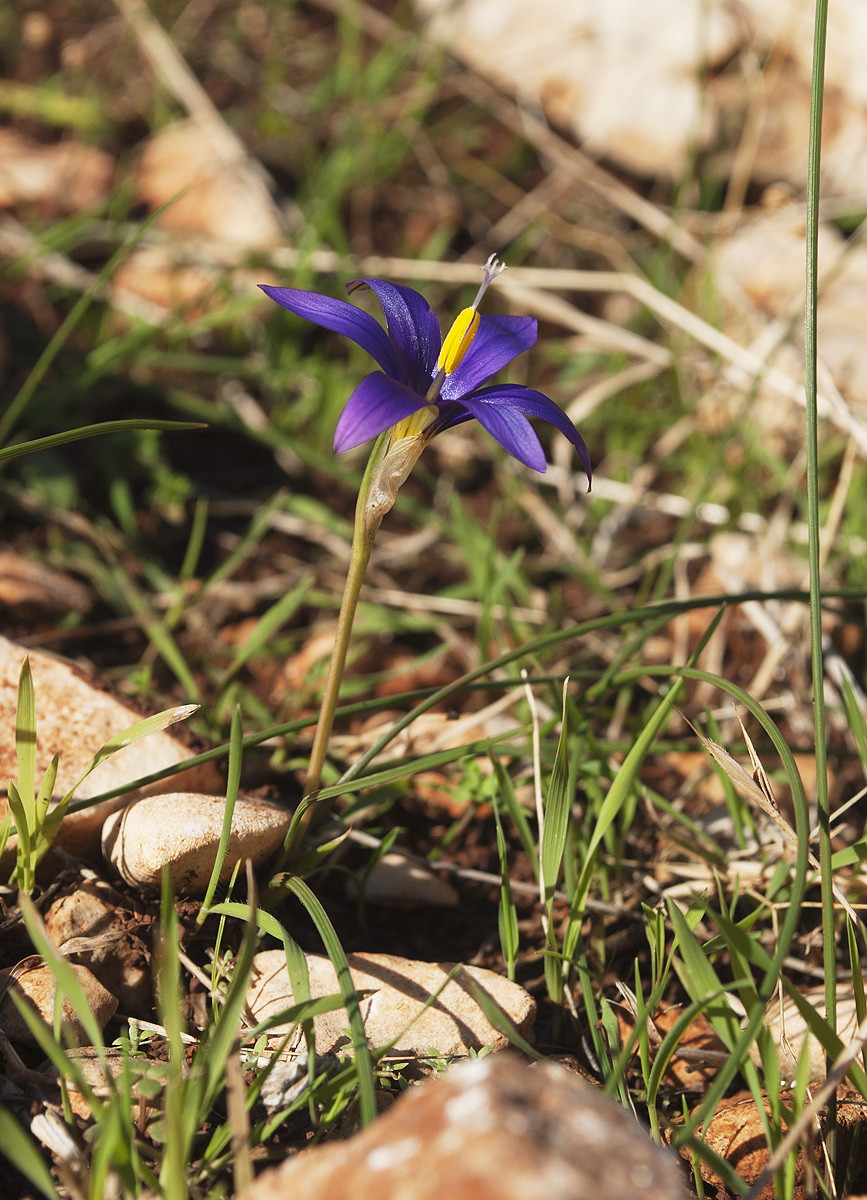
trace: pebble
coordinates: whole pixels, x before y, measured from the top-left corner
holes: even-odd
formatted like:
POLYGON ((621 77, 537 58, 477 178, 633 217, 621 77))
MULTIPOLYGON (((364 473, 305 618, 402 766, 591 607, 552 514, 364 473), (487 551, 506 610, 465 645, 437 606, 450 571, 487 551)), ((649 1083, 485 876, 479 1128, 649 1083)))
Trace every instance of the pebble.
MULTIPOLYGON (((163 866, 167 866, 176 895, 200 896, 205 893, 218 850, 225 810, 226 798, 190 792, 182 792, 147 797, 110 816, 105 823, 101 847, 106 860, 126 882, 144 892, 158 891, 161 885, 163 866)), ((276 805, 238 797, 234 809, 227 856, 220 875, 221 882, 227 882, 237 862, 250 858, 256 868, 272 856, 281 845, 290 824, 292 813, 276 805)))
MULTIPOLYGON (((399 1038, 393 1053, 402 1057, 428 1057, 432 1052, 444 1057, 463 1056, 488 1046, 503 1050, 509 1040, 490 1023, 471 992, 470 984, 478 985, 502 1011, 517 1030, 526 1037, 535 1018, 536 1002, 524 989, 492 971, 473 966, 461 967, 461 973, 444 988, 434 1003, 418 1016, 425 1002, 442 984, 455 964, 422 962, 385 954, 357 953, 346 956, 355 990, 370 993, 359 1000, 368 1041, 377 1048, 399 1038)), ((247 1002, 257 1022, 294 1004, 283 950, 262 951, 255 956, 247 1002)), ((352 1053, 351 1041, 346 1032, 349 1019, 345 1008, 314 1017, 316 1054, 352 1053)), ((334 967, 327 957, 308 955, 311 997, 316 998, 341 992, 334 967)), ((272 1028, 269 1035, 275 1039, 288 1033, 289 1025, 272 1028)), ((303 1052, 300 1029, 290 1048, 303 1052)))
POLYGON ((121 895, 102 880, 86 880, 70 893, 57 899, 47 911, 45 918, 47 932, 54 944, 68 956, 85 959, 85 963, 101 983, 117 998, 124 1015, 149 1016, 153 1006, 149 944, 142 939, 148 937, 141 913, 134 913, 121 895))
MULTIPOLYGON (((806 1042, 808 1043, 809 1069, 809 1083, 815 1086, 826 1079, 826 1054, 818 1040, 810 1032, 794 1001, 786 993, 781 1000, 775 995, 767 1004, 763 1020, 777 1048, 780 1075, 783 1086, 791 1086, 794 1082, 797 1065, 806 1042)), ((837 988, 836 1011, 837 1034, 844 1045, 853 1039, 858 1027, 858 1022, 855 998, 851 986, 844 985, 837 988)), ((826 1014, 824 985, 806 990, 804 997, 817 1011, 824 1021, 826 1014)), ((762 1064, 758 1048, 754 1043, 749 1052, 756 1065, 762 1064)))
MULTIPOLYGON (((0 1003, 0 1024, 10 1040, 32 1045, 38 1045, 12 998, 12 992, 24 999, 49 1030, 53 1028, 57 983, 49 966, 41 962, 31 969, 23 971, 12 983, 0 1003)), ((88 1006, 102 1031, 118 1007, 118 1001, 85 966, 69 964, 84 992, 88 1006)), ((65 997, 62 1004, 61 1023, 62 1034, 77 1045, 87 1045, 90 1041, 79 1015, 65 997)), ((0 971, 0 985, 5 983, 12 971, 8 970, 0 971)))
POLYGON ((364 880, 362 889, 352 876, 347 883, 347 893, 350 899, 356 899, 361 891, 366 903, 389 907, 414 908, 427 906, 456 907, 459 903, 459 895, 453 886, 430 869, 424 861, 396 851, 391 851, 378 858, 364 880))
MULTIPOLYGON (((29 656, 35 691, 37 720, 37 778, 39 783, 55 752, 61 754, 53 798, 58 800, 77 782, 90 760, 108 740, 142 719, 143 714, 120 702, 70 662, 0 637, 0 781, 17 778, 18 770, 14 735, 19 675, 25 656, 29 656)), ((163 730, 131 744, 102 762, 75 792, 75 799, 87 799, 188 759, 194 752, 170 730, 163 730)), ((106 816, 143 792, 122 795, 66 816, 54 842, 58 848, 93 865, 101 864, 100 837, 106 816)), ((149 791, 182 787, 204 792, 217 792, 221 786, 219 772, 212 762, 181 773, 155 785, 149 791)), ((13 864, 18 838, 11 837, 0 861, 4 869, 13 864)), ((0 816, 5 810, 5 796, 0 798, 0 816)))
MULTIPOLYGON (((706 1145, 731 1166, 752 1190, 768 1166, 770 1157, 766 1130, 769 1121, 775 1126, 774 1107, 762 1092, 762 1113, 751 1093, 742 1091, 720 1101, 702 1136, 706 1145)), ((845 1084, 837 1091, 837 1177, 861 1192, 867 1182, 863 1151, 864 1121, 863 1099, 854 1089, 845 1084)), ((800 1139, 795 1157, 791 1189, 785 1193, 793 1200, 808 1200, 816 1195, 815 1173, 822 1170, 821 1148, 822 1138, 808 1135, 800 1139), (807 1163, 808 1156, 812 1158, 812 1167, 807 1163)), ((708 1163, 700 1161, 700 1173, 707 1187, 706 1194, 730 1200, 736 1198, 708 1163)), ((774 1200, 778 1194, 772 1177, 757 1191, 756 1200, 774 1200)), ((792 1093, 783 1091, 777 1099, 784 1112, 794 1106, 792 1093)), ((692 1169, 692 1151, 684 1145, 679 1152, 692 1169)), ((777 1128, 778 1136, 787 1132, 786 1119, 780 1119, 777 1128)), ((820 1126, 826 1130, 827 1108, 820 1111, 820 1126)), ((676 1127, 665 1136, 670 1137, 676 1133, 676 1127)), ((847 1187, 846 1195, 853 1199, 847 1187)), ((814 1134, 819 1132, 813 1123, 814 1134)))
POLYGON ((452 1067, 444 1076, 409 1088, 382 1117, 351 1139, 305 1150, 262 1176, 238 1195, 237 1200, 283 1200, 291 1195, 309 1200, 506 1200, 687 1200, 674 1155, 656 1146, 629 1113, 598 1089, 553 1064, 543 1063, 530 1070, 512 1053, 478 1058, 452 1067))
MULTIPOLYGON (((85 1082, 92 1090, 97 1099, 107 1099, 112 1091, 109 1079, 120 1079, 128 1072, 133 1119, 140 1123, 151 1113, 159 1109, 163 1101, 163 1094, 161 1090, 165 1085, 169 1065, 162 1061, 146 1061, 141 1051, 131 1060, 128 1051, 118 1046, 107 1046, 100 1050, 91 1046, 82 1046, 66 1050, 66 1055, 80 1070, 85 1082), (145 1078, 150 1086, 138 1088, 140 1078, 145 1078)), ((68 1093, 71 1108, 75 1114, 85 1120, 93 1119, 93 1112, 87 1096, 81 1092, 69 1080, 68 1093)), ((55 1067, 49 1066, 49 1073, 58 1074, 55 1067)), ((118 1090, 124 1089, 121 1081, 118 1090)))

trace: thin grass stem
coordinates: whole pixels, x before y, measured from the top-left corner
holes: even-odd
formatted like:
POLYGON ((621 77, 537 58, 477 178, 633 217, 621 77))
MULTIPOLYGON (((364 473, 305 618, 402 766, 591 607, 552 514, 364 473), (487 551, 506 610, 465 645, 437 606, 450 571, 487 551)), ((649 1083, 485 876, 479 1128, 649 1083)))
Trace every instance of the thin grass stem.
MULTIPOLYGON (((810 112, 806 238, 805 338, 806 464, 811 653, 813 692, 819 845, 826 1016, 828 1027, 836 1033, 836 950, 829 798, 827 772, 821 603, 821 545, 819 524, 817 338, 819 203, 825 55, 828 11, 827 0, 816 0, 810 112)), ((833 1164, 835 1136, 835 1097, 830 1095, 828 1105, 828 1151, 833 1164)))

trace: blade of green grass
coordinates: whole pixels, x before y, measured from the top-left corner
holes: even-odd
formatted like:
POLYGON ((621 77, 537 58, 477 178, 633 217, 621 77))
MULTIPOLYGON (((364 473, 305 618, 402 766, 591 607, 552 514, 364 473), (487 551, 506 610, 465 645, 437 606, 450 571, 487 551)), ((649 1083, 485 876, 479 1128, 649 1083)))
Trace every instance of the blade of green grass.
POLYGON ((3 1148, 3 1155, 49 1200, 59 1200, 59 1194, 47 1166, 35 1141, 4 1106, 0 1103, 0 1144, 3 1148))
POLYGON ((168 420, 149 420, 141 418, 129 418, 85 426, 6 447, 0 449, 0 463, 42 450, 64 445, 71 442, 114 433, 135 430, 177 431, 208 428, 206 424, 201 422, 183 422, 168 420))
POLYGON ((36 757, 36 718, 35 695, 29 657, 25 657, 19 675, 15 730, 15 741, 18 766, 17 791, 30 831, 35 830, 36 805, 35 801, 36 757))
POLYGON ((334 928, 321 904, 304 881, 291 877, 286 879, 283 886, 294 894, 301 902, 314 922, 321 938, 327 954, 335 969, 349 1019, 350 1029, 358 1072, 359 1097, 361 1121, 364 1126, 371 1124, 376 1118, 376 1105, 372 1055, 367 1040, 357 996, 351 977, 347 960, 334 928))
POLYGON ((228 773, 226 788, 226 801, 219 845, 201 908, 197 917, 197 926, 201 926, 208 914, 221 874, 228 850, 232 821, 240 783, 243 755, 242 743, 243 739, 240 709, 236 707, 231 721, 228 773))
POLYGON ((173 201, 154 210, 132 231, 111 257, 84 293, 77 299, 35 364, 25 382, 8 406, 0 421, 0 446, 4 443, 21 415, 24 411, 70 335, 79 323, 92 303, 123 261, 173 201))
POLYGON ((507 850, 499 809, 499 801, 495 793, 492 798, 495 821, 498 853, 501 877, 501 885, 498 912, 498 927, 500 942, 509 980, 515 981, 515 966, 520 944, 517 913, 512 896, 507 850))
MULTIPOLYGON (((819 253, 819 205, 826 38, 829 0, 816 0, 815 11, 809 135, 806 234, 805 357, 806 423, 805 429, 811 656, 815 741, 817 807, 821 885, 823 957, 828 1025, 836 1030, 836 947, 832 857, 824 698, 824 668, 821 602, 821 564, 817 373, 818 369, 817 324, 819 253)), ((829 1102, 829 1153, 834 1163, 836 1102, 833 1096, 829 1102)))
MULTIPOLYGON (((432 707, 457 694, 475 687, 513 687, 523 684, 523 680, 510 679, 486 684, 482 677, 523 657, 593 632, 637 623, 662 613, 670 618, 697 609, 729 606, 733 601, 731 596, 699 596, 686 601, 672 601, 652 608, 608 615, 540 637, 481 666, 443 687, 435 689, 419 689, 399 697, 389 696, 344 706, 337 710, 336 716, 344 717, 393 708, 399 700, 405 703, 420 701, 341 776, 342 784, 354 780, 391 740, 432 707)), ((162 769, 73 805, 70 811, 77 811, 133 789, 151 785, 190 767, 225 757, 228 753, 228 744, 222 744, 168 768, 162 769)), ((270 739, 298 732, 316 723, 314 715, 269 727, 244 738, 245 750, 270 739)), ((773 591, 756 591, 737 594, 737 602, 774 599, 807 602, 809 594, 797 590, 773 591)), ((867 594, 863 588, 827 590, 823 596, 862 601, 867 594)), ((641 672, 624 674, 623 679, 637 678, 641 672)), ((667 669, 656 674, 672 672, 667 669)))

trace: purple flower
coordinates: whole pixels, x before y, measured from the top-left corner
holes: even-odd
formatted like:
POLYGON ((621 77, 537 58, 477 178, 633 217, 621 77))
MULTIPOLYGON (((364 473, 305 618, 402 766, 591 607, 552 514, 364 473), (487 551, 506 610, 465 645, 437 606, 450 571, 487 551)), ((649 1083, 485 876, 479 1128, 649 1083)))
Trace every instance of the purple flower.
POLYGON ((485 382, 537 341, 537 324, 534 318, 507 315, 479 316, 477 309, 483 293, 501 268, 491 259, 473 305, 459 315, 443 343, 438 320, 421 294, 408 287, 374 279, 356 280, 346 286, 351 291, 366 286, 373 290, 386 316, 387 332, 373 317, 345 301, 298 289, 260 285, 267 295, 289 311, 320 326, 349 337, 371 355, 381 369, 364 377, 349 399, 335 429, 334 448, 338 453, 355 447, 424 410, 430 410, 426 421, 412 423, 423 430, 426 442, 437 433, 476 418, 494 439, 519 461, 542 473, 546 468, 545 454, 527 417, 541 418, 559 429, 575 447, 589 480, 592 468, 585 443, 563 411, 548 397, 525 386, 485 382))

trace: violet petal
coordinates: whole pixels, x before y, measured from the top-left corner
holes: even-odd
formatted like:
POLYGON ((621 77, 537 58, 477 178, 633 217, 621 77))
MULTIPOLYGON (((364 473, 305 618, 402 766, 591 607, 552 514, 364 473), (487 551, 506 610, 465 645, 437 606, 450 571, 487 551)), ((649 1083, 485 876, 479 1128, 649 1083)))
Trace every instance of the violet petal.
POLYGON ((441 347, 441 333, 438 319, 422 295, 411 288, 375 279, 354 280, 347 287, 352 288, 364 283, 373 290, 382 307, 387 322, 389 337, 401 369, 401 381, 424 395, 428 389, 441 347))
POLYGON ((504 367, 518 355, 534 345, 537 337, 537 323, 535 318, 505 315, 481 316, 478 330, 472 344, 460 366, 444 382, 441 393, 445 400, 460 399, 467 395, 504 367))
POLYGON ((303 290, 265 285, 258 285, 268 296, 289 311, 322 327, 346 336, 367 351, 387 374, 396 379, 400 377, 400 367, 392 344, 379 322, 367 313, 346 301, 303 290))
POLYGON ((497 405, 496 400, 492 403, 474 397, 463 402, 468 410, 507 452, 526 465, 542 473, 546 470, 547 463, 545 455, 538 438, 528 420, 515 408, 497 405))
POLYGON ((337 423, 334 438, 334 451, 339 452, 351 449, 373 438, 425 405, 424 397, 385 374, 374 372, 364 378, 351 395, 337 423))
POLYGON ((517 385, 503 384, 481 389, 461 402, 475 413, 471 401, 481 401, 486 404, 495 404, 501 407, 519 411, 526 416, 543 419, 555 427, 567 437, 577 452, 589 482, 592 477, 592 466, 586 444, 568 417, 554 401, 537 391, 517 385))

